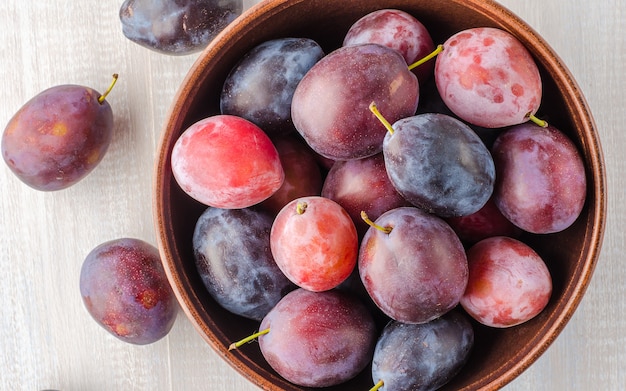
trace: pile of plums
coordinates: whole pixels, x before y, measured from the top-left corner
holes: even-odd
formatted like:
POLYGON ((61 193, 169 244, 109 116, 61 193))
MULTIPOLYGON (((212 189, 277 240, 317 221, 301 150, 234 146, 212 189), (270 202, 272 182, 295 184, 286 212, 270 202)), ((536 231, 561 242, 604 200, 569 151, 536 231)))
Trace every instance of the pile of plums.
POLYGON ((552 279, 544 261, 522 238, 522 233, 547 234, 566 230, 578 217, 585 203, 586 181, 582 158, 573 142, 562 132, 536 116, 543 88, 538 68, 528 50, 512 35, 497 28, 471 28, 452 35, 441 45, 435 46, 426 28, 416 18, 400 10, 383 9, 364 16, 347 31, 342 46, 326 54, 314 40, 304 37, 285 37, 263 42, 248 52, 226 77, 220 97, 220 113, 198 121, 182 133, 172 149, 171 165, 174 178, 185 193, 208 207, 197 221, 193 237, 193 251, 199 276, 215 301, 234 314, 259 321, 259 333, 232 344, 233 349, 256 337, 264 358, 284 379, 304 387, 324 387, 342 383, 356 376, 371 363, 373 387, 396 390, 437 389, 449 381, 467 361, 474 342, 472 320, 490 327, 513 327, 538 315, 548 303, 552 290, 552 279))

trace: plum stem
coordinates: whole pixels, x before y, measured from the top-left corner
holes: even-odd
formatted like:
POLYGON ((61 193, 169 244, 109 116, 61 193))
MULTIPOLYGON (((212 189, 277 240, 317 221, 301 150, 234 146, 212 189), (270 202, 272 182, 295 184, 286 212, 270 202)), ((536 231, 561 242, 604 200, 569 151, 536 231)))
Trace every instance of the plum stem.
POLYGON ((530 121, 538 125, 539 126, 546 128, 548 125, 547 121, 543 120, 542 120, 531 114, 528 117, 530 121))
POLYGON ((231 344, 228 349, 229 351, 234 350, 240 347, 245 344, 250 342, 265 334, 269 333, 270 329, 268 327, 267 329, 261 330, 241 340, 231 344))
POLYGON ((108 95, 116 84, 118 78, 118 74, 116 73, 114 74, 113 75, 113 79, 111 83, 105 92, 98 98, 98 102, 101 104, 103 103, 108 95))
POLYGON ((383 387, 384 386, 384 382, 382 379, 378 381, 369 391, 376 391, 383 387))
POLYGON ((385 127, 392 136, 394 132, 394 130, 392 126, 384 117, 379 111, 375 102, 371 102, 369 106, 369 109, 378 119, 385 127))
POLYGON ((384 227, 377 224, 371 220, 368 216, 365 211, 361 211, 361 217, 365 223, 366 223, 370 226, 386 234, 390 234, 392 230, 392 227, 384 227))
POLYGON ((443 51, 443 45, 439 44, 434 51, 429 54, 421 59, 409 65, 409 70, 411 70, 419 66, 433 58, 443 51))
POLYGON ((303 215, 306 210, 308 206, 309 205, 305 202, 298 202, 296 206, 296 213, 299 215, 303 215))

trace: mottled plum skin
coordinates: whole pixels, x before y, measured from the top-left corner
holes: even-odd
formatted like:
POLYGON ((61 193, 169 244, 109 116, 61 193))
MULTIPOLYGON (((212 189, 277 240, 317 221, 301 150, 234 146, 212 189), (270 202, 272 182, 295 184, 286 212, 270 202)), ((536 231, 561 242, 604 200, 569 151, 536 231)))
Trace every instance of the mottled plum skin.
POLYGON ((196 224, 193 237, 193 245, 196 267, 207 290, 217 303, 234 314, 259 321, 276 305, 281 298, 295 287, 284 275, 275 263, 270 250, 269 237, 273 219, 269 214, 249 209, 222 209, 210 207, 201 215, 196 224))
POLYGON ((406 391, 426 391, 435 390, 447 383, 457 374, 466 363, 474 343, 474 333, 471 323, 461 312, 453 310, 439 318, 424 324, 406 324, 394 321, 389 322, 379 337, 375 349, 372 366, 372 379, 375 384, 382 380, 384 384, 383 390, 406 391))
POLYGON ((141 240, 130 238, 120 238, 103 243, 92 250, 85 259, 80 271, 80 291, 86 309, 96 322, 116 338, 128 343, 140 345, 153 343, 167 335, 174 324, 178 311, 177 301, 171 289, 162 266, 158 250, 153 246, 141 240))
POLYGON ((569 227, 580 215, 586 199, 586 176, 582 158, 571 140, 563 133, 551 125, 544 128, 531 123, 527 123, 511 128, 497 138, 492 148, 492 152, 497 172, 497 181, 494 192, 495 202, 503 215, 517 226, 528 232, 543 234, 559 232, 569 227))
POLYGON ((530 115, 535 114, 541 102, 542 86, 539 71, 531 55, 519 40, 507 32, 494 28, 472 28, 457 33, 449 38, 444 44, 444 50, 436 57, 435 80, 442 99, 453 113, 469 123, 488 128, 497 128, 519 124, 527 121, 530 115))
POLYGON ((133 42, 147 48, 163 54, 174 55, 185 55, 200 51, 220 32, 243 11, 243 0, 125 0, 118 11, 124 36, 133 42))
POLYGON ((333 200, 342 206, 349 213, 361 238, 370 226, 362 220, 361 212, 365 211, 371 220, 376 220, 382 213, 398 207, 411 205, 396 190, 389 179, 386 170, 383 155, 380 153, 367 158, 336 162, 329 171, 325 179, 321 194, 322 196, 333 200))
POLYGON ((419 88, 416 76, 409 71, 406 63, 400 53, 393 49, 376 44, 359 45, 342 47, 332 52, 315 64, 303 78, 297 87, 292 100, 292 118, 295 127, 312 149, 324 157, 334 160, 346 160, 366 157, 379 153, 382 149, 382 144, 386 130, 369 110, 370 102, 375 101, 383 114, 391 122, 414 114, 417 108, 419 93, 419 88))
POLYGON ((500 211, 496 205, 492 196, 488 201, 480 210, 470 215, 458 217, 453 217, 445 219, 448 224, 452 227, 464 244, 469 245, 474 244, 480 240, 495 236, 520 237, 522 230, 509 221, 500 211))
POLYGON ((276 217, 271 229, 270 240, 271 251, 277 264, 286 276, 299 287, 316 292, 329 290, 336 287, 349 277, 356 265, 358 248, 358 239, 355 226, 347 212, 336 202, 320 196, 312 196, 295 199, 285 206, 276 217))
POLYGON ((481 209, 492 195, 495 179, 495 169, 493 160, 489 151, 478 136, 467 125, 452 117, 442 114, 433 113, 417 115, 400 120, 393 124, 394 133, 390 132, 385 136, 383 150, 388 175, 395 188, 406 199, 414 205, 442 217, 462 216, 471 214, 481 209))
POLYGON ((259 337, 259 343, 262 354, 272 368, 288 381, 304 387, 326 387, 343 383, 351 379, 361 372, 371 361, 376 340, 376 329, 373 319, 364 305, 352 296, 336 290, 321 292, 312 292, 302 289, 298 289, 285 296, 263 320, 260 325, 260 330, 270 329, 269 333, 259 337))
POLYGON ((502 328, 511 327, 526 322, 540 313, 548 303, 552 292, 552 282, 549 270, 540 256, 531 248, 522 242, 512 238, 504 237, 492 237, 478 242, 468 250, 467 254, 469 266, 469 279, 467 288, 460 302, 462 306, 470 316, 482 324, 493 327, 502 328))
POLYGON ((208 206, 230 209, 245 208, 256 204, 268 198, 280 188, 284 180, 284 173, 277 150, 267 135, 257 126, 242 118, 229 115, 215 115, 196 122, 184 131, 177 140, 173 148, 171 159, 172 172, 181 189, 194 199, 208 206))
POLYGON ((320 196, 323 184, 322 173, 316 156, 306 144, 301 139, 294 136, 287 136, 274 139, 274 144, 278 152, 285 175, 284 181, 281 187, 271 196, 259 204, 265 209, 276 215, 286 204, 295 199, 307 196, 320 196))
POLYGON ((103 158, 111 142, 114 122, 112 109, 107 101, 99 102, 101 94, 91 88, 77 85, 61 85, 47 89, 26 102, 9 121, 2 136, 2 155, 7 165, 18 178, 32 188, 43 191, 54 191, 64 189, 75 184, 93 171, 103 158))
POLYGON ((374 227, 369 229, 361 243, 358 261, 359 273, 366 289, 379 308, 392 319, 405 323, 415 324, 428 322, 448 312, 458 304, 467 284, 468 268, 465 251, 461 242, 452 229, 440 218, 413 207, 401 207, 385 213, 374 222, 379 226, 392 228, 391 233, 386 233, 374 227))
MULTIPOLYGON (((369 13, 358 20, 351 26, 344 38, 343 46, 374 43, 389 47, 400 52, 409 66, 433 52, 435 48, 434 43, 427 29, 421 22, 411 15, 403 11, 395 9, 384 9, 369 13)), ((420 83, 424 83, 432 74, 434 66, 434 61, 429 61, 413 69, 420 83)))
POLYGON ((256 124, 272 137, 288 134, 294 130, 291 118, 291 104, 294 92, 298 84, 307 71, 324 56, 324 52, 316 42, 307 38, 282 38, 264 42, 254 48, 244 56, 229 74, 224 84, 220 98, 221 113, 240 116, 256 124))

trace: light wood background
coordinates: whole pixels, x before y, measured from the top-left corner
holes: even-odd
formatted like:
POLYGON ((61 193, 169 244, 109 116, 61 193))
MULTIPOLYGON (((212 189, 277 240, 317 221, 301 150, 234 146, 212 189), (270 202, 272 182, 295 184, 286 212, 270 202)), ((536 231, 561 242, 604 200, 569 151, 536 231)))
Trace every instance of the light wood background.
MULTIPOLYGON (((137 237, 155 244, 151 205, 153 159, 164 118, 178 86, 197 55, 172 57, 151 52, 125 39, 117 16, 122 0, 43 1, 25 0, 0 0, 0 123, 2 127, 24 102, 45 88, 64 83, 85 84, 103 92, 115 71, 121 76, 109 100, 115 112, 116 126, 112 146, 100 166, 78 185, 60 192, 44 193, 32 190, 17 180, 3 163, 0 170, 0 390, 185 390, 253 390, 258 389, 217 358, 181 313, 169 336, 154 344, 141 347, 125 344, 104 332, 85 312, 78 289, 78 276, 83 259, 94 246, 117 237, 137 237)), ((538 362, 507 386, 505 390, 626 390, 626 246, 623 233, 626 216, 626 158, 626 3, 621 0, 504 0, 500 1, 536 29, 564 60, 583 90, 595 116, 604 150, 608 171, 608 224, 601 258, 585 298, 564 331, 538 362)))

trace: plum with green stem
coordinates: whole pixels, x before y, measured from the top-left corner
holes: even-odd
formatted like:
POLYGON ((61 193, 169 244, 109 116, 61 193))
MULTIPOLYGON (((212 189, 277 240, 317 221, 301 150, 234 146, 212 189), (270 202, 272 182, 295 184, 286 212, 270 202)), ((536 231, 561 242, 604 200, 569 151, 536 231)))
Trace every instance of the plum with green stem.
POLYGON ((79 85, 58 85, 42 91, 23 105, 7 124, 3 134, 1 147, 3 159, 14 174, 23 182, 35 189, 43 191, 52 191, 64 189, 75 184, 92 172, 105 156, 112 139, 114 122, 113 111, 106 98, 118 79, 118 75, 114 73, 112 82, 103 95, 91 88, 79 85))
POLYGON ((377 334, 375 323, 367 308, 355 297, 344 292, 336 290, 313 292, 302 289, 296 289, 288 294, 268 313, 259 326, 259 332, 232 344, 228 350, 236 349, 257 337, 261 351, 268 363, 278 374, 294 384, 306 387, 327 387, 343 383, 353 378, 366 368, 371 361, 377 334))

